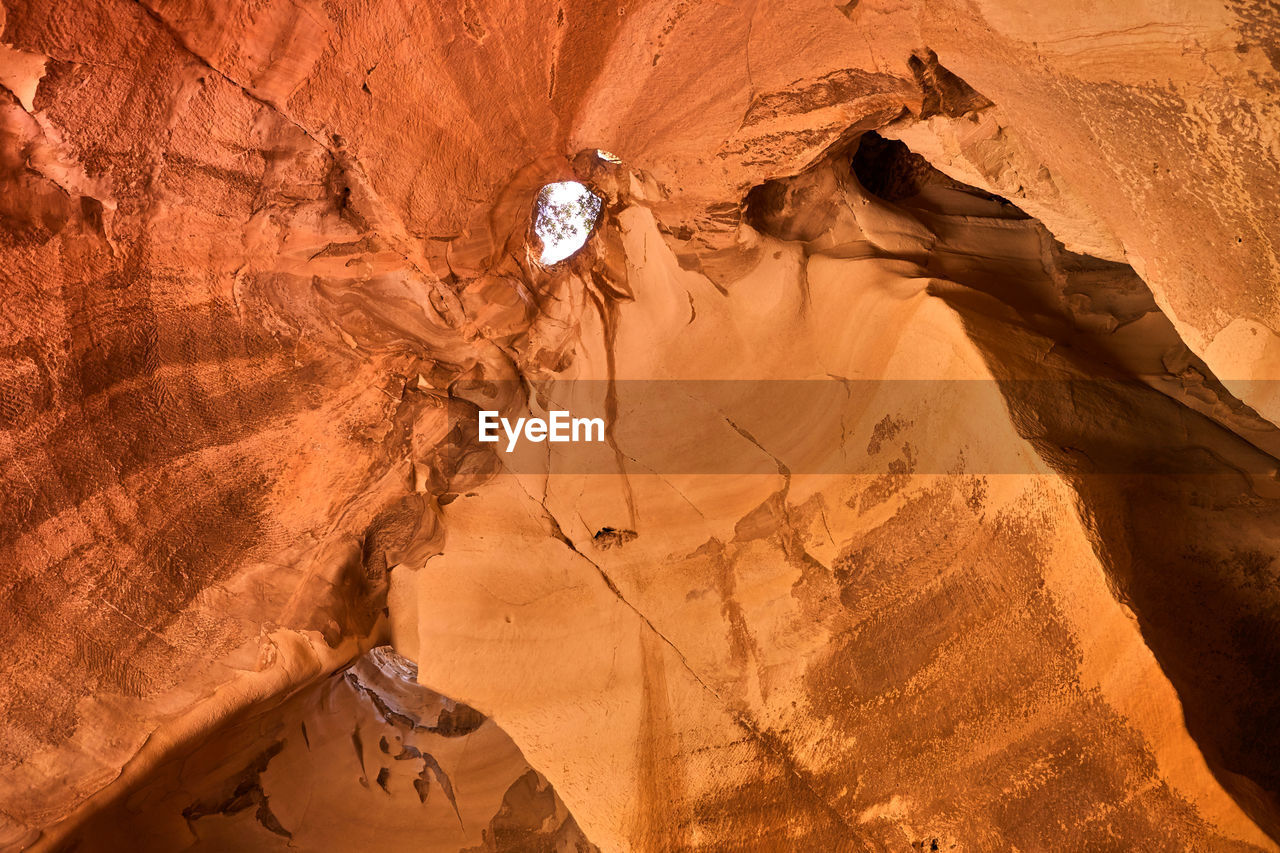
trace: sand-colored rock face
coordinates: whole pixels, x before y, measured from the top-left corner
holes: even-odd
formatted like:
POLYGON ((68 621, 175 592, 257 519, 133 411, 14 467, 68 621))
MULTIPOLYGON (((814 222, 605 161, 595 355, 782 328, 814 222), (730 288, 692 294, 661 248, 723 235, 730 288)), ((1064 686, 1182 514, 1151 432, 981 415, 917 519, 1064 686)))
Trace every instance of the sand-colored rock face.
POLYGON ((0 848, 108 850, 1275 850, 1280 836, 1280 527, 1277 274, 1279 15, 1263 3, 1084 4, 821 2, 461 3, 4 1, 0 86, 0 628, 9 651, 0 681, 0 848), (588 247, 565 263, 543 267, 529 217, 541 186, 581 180, 606 202, 588 247), (607 420, 606 442, 502 449, 477 441, 477 410, 528 417, 560 406, 607 420))
POLYGON ((360 658, 353 667, 251 714, 239 715, 218 728, 215 736, 159 765, 128 795, 96 813, 74 833, 75 843, 83 850, 248 850, 413 848, 432 851, 554 849, 594 851, 543 777, 529 766, 508 736, 483 715, 416 684, 416 669, 383 645, 360 658))

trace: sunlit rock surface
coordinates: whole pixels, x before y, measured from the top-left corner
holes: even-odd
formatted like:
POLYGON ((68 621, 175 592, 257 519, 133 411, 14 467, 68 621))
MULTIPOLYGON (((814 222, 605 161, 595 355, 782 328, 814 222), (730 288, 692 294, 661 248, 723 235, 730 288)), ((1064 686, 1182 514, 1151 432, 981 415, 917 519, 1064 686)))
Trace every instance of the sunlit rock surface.
POLYGON ((560 849, 594 851, 543 777, 528 765, 511 739, 481 713, 419 686, 414 667, 383 645, 358 660, 354 666, 293 695, 281 697, 252 714, 237 715, 206 738, 162 762, 129 795, 97 812, 75 834, 80 850, 251 850, 408 848, 431 851, 560 849))
POLYGON ((0 687, 0 848, 19 850, 1276 850, 1280 832, 1279 416, 1277 11, 1263 3, 1095 4, 821 2, 459 3, 0 0, 0 272, 0 625, 7 651, 0 687), (608 420, 602 445, 528 445, 511 455, 475 439, 478 409, 528 417, 558 405, 608 420), (586 248, 550 266, 533 219, 542 187, 572 179, 604 201, 586 248))

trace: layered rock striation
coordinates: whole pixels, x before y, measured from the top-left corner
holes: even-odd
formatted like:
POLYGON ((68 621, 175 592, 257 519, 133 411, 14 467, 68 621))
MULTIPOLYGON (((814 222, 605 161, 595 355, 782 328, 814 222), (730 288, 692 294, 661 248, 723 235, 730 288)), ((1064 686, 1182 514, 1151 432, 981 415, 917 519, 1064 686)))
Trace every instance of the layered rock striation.
POLYGON ((1248 2, 1035 9, 1004 2, 452 2, 4 1, 0 75, 0 262, 7 286, 0 333, 0 628, 9 651, 0 683, 0 848, 20 850, 749 850, 1276 849, 1280 833, 1280 640, 1276 202, 1280 200, 1275 9, 1248 2), (546 266, 532 219, 542 186, 579 180, 604 201, 586 248, 546 266), (528 444, 512 454, 476 438, 479 411, 531 417, 559 408, 602 417, 607 441, 589 445, 528 444))

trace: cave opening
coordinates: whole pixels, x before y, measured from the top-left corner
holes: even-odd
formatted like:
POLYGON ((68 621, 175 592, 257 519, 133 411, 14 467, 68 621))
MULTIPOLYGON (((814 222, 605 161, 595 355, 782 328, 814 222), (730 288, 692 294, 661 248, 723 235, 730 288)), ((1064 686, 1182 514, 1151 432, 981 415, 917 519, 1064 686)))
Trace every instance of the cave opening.
POLYGON ((594 230, 603 207, 603 200, 584 185, 576 181, 565 181, 547 184, 539 192, 536 203, 533 228, 542 245, 539 262, 549 266, 569 258, 583 247, 594 230))
POLYGON ((924 207, 955 212, 958 193, 988 205, 977 208, 967 208, 968 212, 988 217, 1012 219, 1030 219, 1029 215, 1007 199, 983 189, 957 180, 940 171, 900 140, 884 137, 874 131, 869 131, 860 137, 850 165, 854 175, 867 192, 889 203, 909 207, 924 207))
POLYGON ((391 645, 381 645, 372 648, 366 654, 374 666, 391 678, 411 684, 417 685, 418 666, 416 662, 396 652, 391 645))

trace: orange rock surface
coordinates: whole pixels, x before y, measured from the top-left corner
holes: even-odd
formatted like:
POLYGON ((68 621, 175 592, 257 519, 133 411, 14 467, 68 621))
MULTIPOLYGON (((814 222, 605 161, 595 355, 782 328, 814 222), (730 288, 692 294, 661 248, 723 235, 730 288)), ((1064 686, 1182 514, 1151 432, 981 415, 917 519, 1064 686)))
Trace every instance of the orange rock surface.
POLYGON ((1260 0, 1088 3, 652 0, 636 3, 334 0, 0 0, 0 560, 0 850, 665 850, 1280 850, 1280 297, 1280 13, 1260 0), (542 186, 581 180, 605 202, 587 247, 563 263, 542 266, 531 217, 542 186), (562 408, 606 420, 606 442, 503 447, 477 441, 478 410, 525 418, 562 408))

